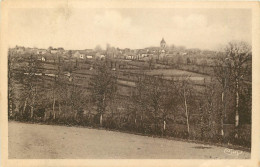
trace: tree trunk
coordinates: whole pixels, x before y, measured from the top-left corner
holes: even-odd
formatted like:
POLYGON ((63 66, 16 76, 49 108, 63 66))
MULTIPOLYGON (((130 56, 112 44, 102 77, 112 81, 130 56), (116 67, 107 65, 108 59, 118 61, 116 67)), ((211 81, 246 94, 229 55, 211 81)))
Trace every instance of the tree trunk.
POLYGON ((34 106, 33 108, 34 103, 31 107, 31 116, 29 117, 33 118, 34 110, 34 106))
POLYGON ((236 129, 235 134, 235 138, 238 138, 238 134, 237 129, 239 125, 239 110, 238 112, 239 106, 239 81, 240 80, 236 79, 236 104, 235 119, 235 127, 236 129))
POLYGON ((33 118, 34 112, 34 108, 35 98, 36 94, 34 94, 34 96, 32 100, 33 101, 31 107, 31 116, 29 117, 33 118))
POLYGON ((24 108, 23 109, 22 114, 25 112, 27 104, 28 98, 28 96, 25 100, 24 108))
POLYGON ((102 128, 103 120, 103 114, 105 110, 105 98, 106 98, 104 93, 103 98, 102 104, 103 102, 102 110, 100 114, 100 125, 102 128))
POLYGON ((236 97, 236 108, 235 121, 235 127, 238 127, 239 123, 239 115, 238 111, 239 105, 239 97, 238 86, 238 82, 237 84, 236 97))
POLYGON ((61 108, 60 103, 59 101, 59 117, 61 113, 61 108))
POLYGON ((54 95, 53 102, 53 118, 54 120, 56 118, 55 105, 56 100, 54 95))
POLYGON ((222 95, 222 101, 223 109, 221 115, 221 122, 220 120, 221 126, 221 135, 223 138, 224 134, 224 124, 223 126, 224 123, 224 119, 223 121, 224 117, 223 119, 224 115, 225 109, 224 98, 225 95, 223 90, 222 95))
POLYGON ((189 135, 190 131, 189 124, 188 111, 186 98, 186 94, 185 93, 186 93, 184 88, 184 98, 185 109, 187 124, 187 130, 189 135))
POLYGON ((141 118, 141 125, 143 128, 143 111, 142 114, 140 118, 141 118))
POLYGON ((44 113, 44 121, 46 121, 46 116, 47 118, 46 110, 44 113))
POLYGON ((77 111, 74 115, 74 119, 77 120, 77 111))
POLYGON ((201 137, 201 141, 204 137, 204 125, 203 116, 203 112, 201 106, 201 104, 199 108, 200 118, 200 123, 201 137))
POLYGON ((100 125, 102 128, 103 122, 103 114, 101 112, 100 117, 100 125))
POLYGON ((158 128, 158 119, 157 121, 158 117, 157 119, 158 115, 157 117, 158 109, 158 107, 156 105, 155 112, 155 117, 154 121, 155 127, 155 131, 157 134, 158 128))

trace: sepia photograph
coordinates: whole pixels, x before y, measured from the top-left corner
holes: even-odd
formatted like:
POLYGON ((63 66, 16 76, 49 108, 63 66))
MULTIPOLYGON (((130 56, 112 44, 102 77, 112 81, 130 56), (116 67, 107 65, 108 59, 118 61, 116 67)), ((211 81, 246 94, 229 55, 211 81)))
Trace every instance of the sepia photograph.
MULTIPOLYGON (((250 163, 258 145, 253 145, 254 134, 259 142, 259 124, 254 124, 255 131, 252 130, 254 121, 259 111, 253 108, 253 74, 258 75, 253 69, 253 55, 259 57, 253 49, 256 42, 253 34, 259 34, 259 29, 255 28, 253 11, 256 5, 259 14, 259 4, 253 3, 246 8, 241 1, 236 8, 227 3, 225 7, 208 7, 198 5, 195 7, 167 4, 166 1, 159 1, 145 5, 116 1, 95 3, 76 1, 66 1, 27 3, 20 6, 18 1, 6 5, 1 15, 6 21, 1 33, 6 32, 4 36, 6 40, 1 39, 1 48, 5 48, 5 57, 0 65, 6 73, 6 86, 1 84, 1 91, 6 90, 5 107, 0 106, 6 120, 5 129, 7 133, 5 147, 7 160, 41 160, 45 162, 50 160, 83 159, 108 160, 142 160, 147 159, 164 161, 165 160, 246 160, 250 163)), ((249 164, 257 166, 257 162, 249 164)))

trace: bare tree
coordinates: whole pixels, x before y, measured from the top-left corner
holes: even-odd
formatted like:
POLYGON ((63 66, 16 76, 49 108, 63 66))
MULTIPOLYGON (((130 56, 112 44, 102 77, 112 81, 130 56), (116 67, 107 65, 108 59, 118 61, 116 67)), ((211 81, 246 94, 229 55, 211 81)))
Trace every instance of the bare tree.
POLYGON ((181 77, 179 81, 178 90, 179 90, 178 93, 180 101, 180 103, 182 103, 184 107, 185 115, 186 119, 187 129, 188 134, 190 134, 190 129, 189 112, 189 108, 188 104, 190 99, 192 89, 191 89, 190 85, 189 81, 190 82, 188 75, 187 77, 181 77))
MULTIPOLYGON (((250 45, 244 42, 230 42, 225 49, 225 53, 226 57, 227 65, 230 70, 231 74, 231 83, 234 89, 236 98, 235 113, 235 126, 237 130, 239 124, 239 116, 240 98, 241 86, 246 73, 247 72, 248 62, 251 58, 252 54, 250 45)), ((236 131, 235 136, 236 139, 238 137, 238 133, 236 129, 236 131)))
POLYGON ((97 45, 94 50, 98 52, 103 50, 102 49, 100 45, 97 45))
POLYGON ((136 90, 132 97, 133 102, 135 105, 135 113, 134 111, 135 117, 135 124, 137 120, 137 116, 140 115, 141 124, 143 124, 143 121, 145 109, 145 102, 144 104, 145 98, 145 78, 144 74, 140 75, 139 75, 137 80, 136 83, 136 87, 135 91, 136 90))
POLYGON ((182 56, 178 56, 177 61, 176 63, 180 65, 184 64, 183 63, 183 59, 182 56))
POLYGON ((113 100, 116 94, 117 88, 116 83, 117 79, 108 66, 106 62, 102 61, 99 61, 96 65, 96 71, 95 75, 91 78, 90 84, 91 88, 91 94, 93 101, 96 104, 97 108, 97 112, 99 113, 100 117, 100 126, 102 126, 103 118, 103 114, 105 113, 107 105, 110 100, 113 100))
POLYGON ((162 106, 162 116, 161 116, 163 123, 163 133, 164 133, 167 127, 167 120, 169 119, 168 117, 173 114, 174 111, 176 111, 177 107, 176 107, 178 103, 178 91, 177 86, 175 82, 176 81, 170 80, 172 81, 168 81, 164 80, 165 84, 163 86, 162 106))
POLYGON ((50 51, 54 48, 51 46, 49 47, 48 48, 49 52, 50 51))
POLYGON ((223 54, 220 54, 217 61, 215 62, 214 71, 215 78, 216 78, 221 87, 221 99, 222 107, 221 117, 221 123, 220 121, 221 127, 221 136, 224 136, 224 118, 226 118, 227 100, 228 100, 227 95, 230 89, 231 76, 231 72, 229 67, 228 69, 228 62, 226 58, 223 54))
POLYGON ((173 82, 168 81, 161 76, 155 76, 157 77, 150 76, 145 79, 144 84, 144 91, 143 93, 145 97, 142 100, 142 105, 144 102, 146 110, 147 108, 148 113, 145 113, 149 115, 150 121, 152 121, 155 126, 155 131, 158 132, 159 124, 163 124, 162 132, 164 133, 166 129, 166 126, 168 117, 174 109, 177 103, 177 99, 176 97, 177 95, 176 88, 173 82))
POLYGON ((57 69, 55 74, 54 81, 52 87, 52 91, 53 101, 52 105, 53 119, 56 119, 56 110, 55 112, 56 101, 59 97, 59 91, 62 85, 61 76, 61 66, 60 57, 59 59, 57 69))
POLYGON ((202 72, 205 72, 205 68, 207 65, 208 64, 206 59, 205 59, 200 62, 202 63, 200 63, 202 68, 202 72))
POLYGON ((8 118, 13 116, 14 115, 15 105, 16 107, 15 102, 16 101, 17 101, 16 97, 15 96, 15 92, 18 90, 15 90, 14 81, 14 73, 13 71, 15 58, 13 58, 13 54, 9 49, 8 56, 8 118))
POLYGON ((146 85, 147 98, 148 106, 149 111, 151 111, 149 114, 151 117, 154 123, 155 127, 155 131, 159 130, 158 129, 158 126, 160 115, 159 115, 162 108, 161 107, 163 99, 163 81, 162 76, 157 76, 159 77, 150 77, 146 85))
POLYGON ((42 83, 41 79, 36 75, 42 72, 41 71, 39 67, 41 67, 42 64, 38 61, 37 62, 37 57, 33 55, 31 55, 29 59, 28 65, 25 69, 24 74, 26 74, 26 75, 23 80, 25 93, 25 100, 24 104, 23 113, 24 113, 28 104, 29 104, 30 108, 30 118, 32 119, 34 115, 34 112, 37 100, 37 94, 38 94, 40 90, 42 85, 39 83, 42 83))
POLYGON ((209 137, 213 138, 217 133, 218 135, 219 125, 220 125, 221 132, 221 136, 223 132, 223 119, 222 112, 220 105, 220 99, 218 98, 219 92, 219 88, 218 84, 214 81, 213 80, 209 83, 206 83, 205 85, 204 100, 203 98, 205 112, 204 114, 204 118, 206 118, 206 125, 209 137))
POLYGON ((89 96, 86 90, 82 88, 74 81, 72 81, 72 86, 70 90, 70 103, 71 109, 74 115, 74 119, 77 120, 80 115, 82 114, 83 110, 86 106, 89 100, 89 96))
POLYGON ((149 56, 148 59, 149 70, 152 70, 154 66, 155 62, 154 58, 151 56, 149 56))

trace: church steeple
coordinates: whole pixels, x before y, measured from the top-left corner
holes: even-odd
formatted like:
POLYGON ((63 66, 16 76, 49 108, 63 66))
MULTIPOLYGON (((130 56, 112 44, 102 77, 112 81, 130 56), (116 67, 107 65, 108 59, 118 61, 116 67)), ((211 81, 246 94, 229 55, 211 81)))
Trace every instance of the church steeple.
POLYGON ((166 43, 164 39, 163 37, 160 43, 161 48, 165 48, 166 47, 166 43))

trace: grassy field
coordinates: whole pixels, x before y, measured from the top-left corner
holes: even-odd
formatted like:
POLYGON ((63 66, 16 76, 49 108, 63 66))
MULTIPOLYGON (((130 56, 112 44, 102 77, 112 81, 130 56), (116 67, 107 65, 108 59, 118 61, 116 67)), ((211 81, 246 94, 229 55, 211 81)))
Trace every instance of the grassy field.
POLYGON ((149 70, 145 71, 146 74, 151 75, 163 75, 168 77, 170 76, 174 77, 175 76, 179 77, 182 76, 200 77, 208 77, 208 76, 192 72, 184 71, 185 70, 169 69, 156 69, 154 70, 149 70))

